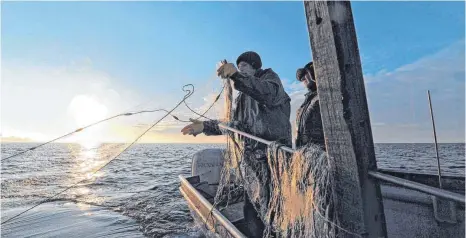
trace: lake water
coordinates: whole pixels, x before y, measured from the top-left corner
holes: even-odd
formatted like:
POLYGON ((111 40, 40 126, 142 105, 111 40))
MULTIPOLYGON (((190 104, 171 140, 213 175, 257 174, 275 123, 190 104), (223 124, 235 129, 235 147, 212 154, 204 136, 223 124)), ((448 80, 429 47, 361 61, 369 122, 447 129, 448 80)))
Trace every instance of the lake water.
MULTIPOLYGON (((196 237, 201 236, 199 229, 194 226, 189 210, 178 189, 179 183, 178 175, 190 176, 192 154, 199 150, 207 148, 225 147, 221 144, 136 144, 101 171, 91 177, 91 173, 119 153, 125 145, 107 144, 94 148, 85 148, 77 144, 50 144, 28 153, 2 162, 1 173, 1 213, 3 221, 64 189, 86 177, 92 180, 73 188, 2 226, 2 237, 47 236, 59 236, 70 231, 78 237, 135 237, 139 236, 160 237, 196 237)), ((379 168, 398 169, 435 174, 437 170, 434 145, 430 144, 376 144, 376 153, 379 168)), ((440 144, 441 167, 444 174, 465 176, 465 144, 440 144)), ((2 158, 33 146, 35 144, 2 144, 2 158)))

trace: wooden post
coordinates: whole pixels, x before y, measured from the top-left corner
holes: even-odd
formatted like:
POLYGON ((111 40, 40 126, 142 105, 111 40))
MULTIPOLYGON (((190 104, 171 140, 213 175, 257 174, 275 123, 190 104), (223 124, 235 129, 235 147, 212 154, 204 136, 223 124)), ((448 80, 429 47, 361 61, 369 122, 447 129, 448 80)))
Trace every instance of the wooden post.
MULTIPOLYGON (((373 140, 360 58, 350 2, 346 1, 305 1, 304 3, 315 71, 327 151, 330 159, 330 164, 336 169, 336 193, 335 201, 337 205, 337 216, 341 227, 364 237, 387 237, 382 198, 378 181, 368 177, 368 170, 377 170, 373 140)), ((358 236, 338 229, 339 237, 356 237, 358 236)))

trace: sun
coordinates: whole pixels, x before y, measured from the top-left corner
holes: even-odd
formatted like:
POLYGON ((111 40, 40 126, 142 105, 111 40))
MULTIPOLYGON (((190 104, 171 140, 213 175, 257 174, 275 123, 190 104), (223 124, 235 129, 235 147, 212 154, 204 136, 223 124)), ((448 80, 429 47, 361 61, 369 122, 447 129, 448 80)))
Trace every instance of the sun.
MULTIPOLYGON (((78 95, 73 98, 69 105, 68 109, 70 113, 73 117, 78 128, 81 128, 88 125, 106 118, 108 113, 107 107, 103 104, 102 104, 98 98, 88 95, 78 95)), ((88 128, 84 131, 78 133, 77 138, 78 143, 82 145, 87 148, 90 148, 96 146, 100 143, 102 139, 103 127, 99 125, 95 125, 97 126, 88 128)))

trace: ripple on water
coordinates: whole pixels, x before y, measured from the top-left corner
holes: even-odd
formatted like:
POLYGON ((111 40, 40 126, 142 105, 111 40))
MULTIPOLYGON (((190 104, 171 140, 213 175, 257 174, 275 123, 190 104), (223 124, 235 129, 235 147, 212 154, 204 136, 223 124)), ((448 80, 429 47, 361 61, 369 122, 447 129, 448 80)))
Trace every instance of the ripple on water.
MULTIPOLYGON (((178 144, 137 144, 104 169, 101 177, 96 177, 93 183, 85 183, 68 191, 57 199, 77 203, 81 203, 100 207, 102 215, 109 210, 108 216, 115 216, 109 211, 115 211, 138 222, 138 227, 145 235, 153 237, 202 237, 200 231, 193 223, 189 210, 178 189, 179 183, 178 174, 189 176, 191 169, 190 159, 196 151, 207 148, 224 147, 224 145, 192 144, 188 145, 178 144)), ((75 144, 50 144, 24 156, 16 157, 2 163, 2 182, 1 187, 2 201, 2 216, 20 206, 29 206, 51 195, 77 181, 98 166, 99 163, 107 161, 124 148, 125 144, 105 144, 91 150, 83 148, 75 144)), ((379 168, 396 169, 402 168, 436 174, 437 168, 434 150, 432 144, 376 144, 377 163, 379 168)), ((440 152, 443 173, 448 174, 464 175, 464 144, 440 144, 440 152)), ((2 158, 34 145, 28 144, 2 144, 2 158)))

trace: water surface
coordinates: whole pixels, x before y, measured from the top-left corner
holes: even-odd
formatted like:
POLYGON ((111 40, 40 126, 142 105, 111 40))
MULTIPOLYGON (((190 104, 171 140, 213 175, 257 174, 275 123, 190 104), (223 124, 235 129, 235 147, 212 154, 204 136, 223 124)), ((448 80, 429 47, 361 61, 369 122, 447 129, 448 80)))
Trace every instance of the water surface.
MULTIPOLYGON (((194 225, 187 206, 178 190, 179 182, 178 175, 190 176, 192 154, 199 150, 207 148, 223 147, 225 145, 205 144, 138 144, 132 147, 95 176, 90 176, 94 171, 120 152, 125 145, 115 144, 107 144, 94 148, 86 148, 76 144, 56 144, 47 145, 27 154, 4 161, 1 170, 1 214, 3 220, 27 208, 84 178, 90 177, 92 181, 77 186, 56 197, 49 203, 42 205, 14 221, 2 226, 2 237, 20 237, 34 234, 41 236, 56 236, 70 231, 98 236, 118 237, 135 237, 139 234, 152 237, 175 236, 199 237, 201 233, 194 225), (41 225, 30 229, 31 221, 41 225), (102 233, 91 233, 100 226, 102 233), (48 227, 62 227, 56 231, 48 227), (47 225, 51 225, 43 229, 38 229, 47 225), (77 221, 82 226, 76 226, 77 221)), ((433 144, 376 144, 376 153, 379 168, 400 169, 434 174, 438 171, 433 144)), ((439 144, 442 169, 443 174, 459 175, 464 176, 465 170, 465 144, 439 144)), ((35 145, 34 144, 2 144, 2 158, 35 145)))

